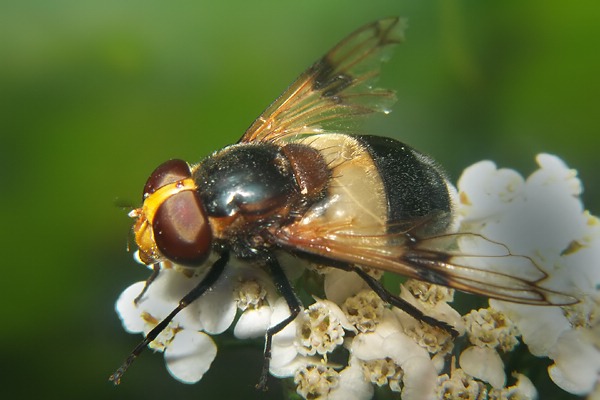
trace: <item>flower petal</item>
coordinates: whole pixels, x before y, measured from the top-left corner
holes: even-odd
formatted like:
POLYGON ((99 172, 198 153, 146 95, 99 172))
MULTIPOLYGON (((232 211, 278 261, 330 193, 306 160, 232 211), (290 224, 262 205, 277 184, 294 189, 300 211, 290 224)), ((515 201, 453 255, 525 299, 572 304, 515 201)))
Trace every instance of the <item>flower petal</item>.
POLYGON ((383 320, 374 331, 357 335, 354 339, 351 346, 351 350, 355 356, 362 360, 367 361, 378 359, 391 358, 400 366, 408 359, 414 357, 424 357, 429 359, 428 352, 403 332, 402 326, 401 326, 391 310, 385 310, 383 320))
POLYGON ((437 375, 433 362, 427 357, 411 357, 401 365, 404 372, 403 381, 402 400, 429 400, 434 398, 436 389, 437 375))
POLYGON ((383 343, 383 347, 390 358, 391 358, 404 369, 405 367, 405 363, 413 362, 415 358, 421 358, 427 360, 430 365, 433 372, 434 368, 433 363, 430 359, 428 352, 423 348, 417 344, 414 340, 403 333, 399 332, 386 337, 383 343))
MULTIPOLYGON (((297 319, 290 323, 273 337, 272 346, 272 356, 270 366, 272 367, 272 371, 288 364, 294 360, 298 354, 295 344, 298 324, 297 325, 297 319)), ((276 325, 290 315, 290 310, 284 298, 280 298, 276 302, 272 312, 270 326, 274 326, 276 325)))
POLYGON ((328 299, 338 304, 342 304, 347 298, 356 294, 362 290, 368 288, 365 282, 357 274, 337 269, 332 269, 325 275, 324 284, 324 288, 327 299, 328 299))
POLYGON ((554 186, 558 188, 561 194, 572 196, 578 196, 583 192, 581 182, 577 177, 577 171, 569 168, 561 159, 553 155, 541 153, 536 156, 536 161, 540 168, 529 176, 527 180, 527 185, 542 186, 554 186))
POLYGON ((316 357, 307 357, 298 355, 289 362, 285 364, 277 365, 274 366, 271 361, 269 373, 275 377, 282 378, 294 376, 297 371, 301 368, 306 366, 310 364, 314 365, 318 365, 321 361, 316 357))
POLYGON ((590 393, 594 387, 598 382, 600 375, 600 351, 587 336, 593 333, 584 329, 582 329, 565 332, 558 340, 556 345, 550 353, 550 357, 554 359, 555 364, 549 367, 549 374, 553 381, 561 388, 571 393, 581 395, 590 393))
POLYGON ((465 169, 458 182, 459 196, 458 211, 460 215, 464 217, 464 221, 468 222, 484 218, 490 218, 502 213, 505 208, 519 200, 524 181, 520 174, 510 169, 498 169, 494 163, 490 161, 481 161, 465 169))
POLYGON ((490 300, 490 305, 494 308, 503 312, 507 315, 518 328, 521 333, 523 342, 526 343, 531 353, 536 356, 546 356, 550 350, 554 347, 557 340, 562 333, 571 329, 571 326, 560 307, 542 307, 510 303, 496 300, 490 300))
POLYGON ((526 376, 522 374, 518 373, 513 373, 512 376, 517 379, 516 383, 512 388, 516 389, 519 394, 526 399, 538 399, 538 394, 537 390, 531 380, 526 376))
POLYGON ((206 332, 212 334, 220 334, 230 327, 235 318, 237 307, 233 299, 233 295, 232 288, 229 281, 220 281, 214 288, 203 295, 197 307, 198 312, 198 316, 206 332))
POLYGON ((249 309, 242 313, 235 326, 234 331, 234 335, 238 338, 242 339, 255 338, 264 336, 267 329, 268 329, 272 313, 271 308, 267 306, 263 306, 256 309, 249 309))
POLYGON ((175 337, 165 351, 165 360, 168 371, 174 378, 184 383, 195 383, 199 381, 209 368, 217 353, 217 347, 209 336, 201 332, 196 332, 189 330, 184 330, 177 333, 175 337))
POLYGON ((476 378, 489 383, 495 388, 499 389, 504 387, 506 380, 506 376, 503 362, 496 350, 488 347, 483 347, 471 346, 463 351, 460 357, 459 362, 462 369, 468 374, 476 378))
POLYGON ((373 385, 366 381, 364 375, 363 371, 359 362, 356 358, 351 356, 348 366, 340 372, 338 386, 329 393, 328 400, 367 400, 372 398, 374 392, 373 385))
POLYGON ((130 333, 138 333, 143 331, 145 326, 145 321, 141 318, 141 314, 137 306, 135 305, 134 300, 141 292, 145 284, 142 280, 141 282, 137 282, 131 285, 121 293, 115 305, 115 309, 121 320, 123 326, 126 331, 130 333))

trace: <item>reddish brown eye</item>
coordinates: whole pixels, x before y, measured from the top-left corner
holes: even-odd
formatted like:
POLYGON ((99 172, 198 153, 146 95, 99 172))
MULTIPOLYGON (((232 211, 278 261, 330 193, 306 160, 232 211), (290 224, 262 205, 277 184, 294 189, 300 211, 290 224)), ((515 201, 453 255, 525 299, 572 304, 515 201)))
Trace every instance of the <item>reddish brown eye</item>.
POLYGON ((167 184, 171 183, 190 177, 191 173, 188 165, 184 160, 174 159, 165 162, 155 169, 150 176, 147 181, 144 188, 143 197, 144 199, 161 187, 167 184))
POLYGON ((189 266, 196 266, 202 264, 209 254, 212 241, 212 233, 203 207, 198 194, 194 191, 187 190, 175 194, 167 199, 158 207, 153 224, 154 238, 160 252, 167 258, 176 263, 189 266))

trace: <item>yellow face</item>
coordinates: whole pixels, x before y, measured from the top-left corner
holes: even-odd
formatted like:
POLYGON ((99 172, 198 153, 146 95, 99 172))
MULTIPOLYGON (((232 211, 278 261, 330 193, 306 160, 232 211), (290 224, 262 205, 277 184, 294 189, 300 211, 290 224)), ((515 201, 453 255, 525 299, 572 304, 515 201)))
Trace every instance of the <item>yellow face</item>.
POLYGON ((134 234, 136 243, 139 249, 139 258, 147 265, 158 263, 164 259, 156 243, 154 232, 154 225, 156 214, 160 206, 177 194, 185 191, 196 190, 196 184, 192 178, 187 178, 163 186, 161 187, 144 199, 142 206, 130 212, 129 216, 137 219, 133 227, 134 234))

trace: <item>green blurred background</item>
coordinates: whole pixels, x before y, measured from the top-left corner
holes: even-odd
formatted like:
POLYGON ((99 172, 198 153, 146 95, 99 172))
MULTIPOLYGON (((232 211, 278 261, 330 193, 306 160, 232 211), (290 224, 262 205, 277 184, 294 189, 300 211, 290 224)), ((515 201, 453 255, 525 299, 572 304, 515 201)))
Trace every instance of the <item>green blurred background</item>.
POLYGON ((397 90, 399 99, 391 115, 374 119, 367 127, 375 134, 394 136, 435 157, 456 181, 462 169, 476 161, 488 158, 528 174, 534 167, 534 155, 542 151, 557 154, 579 171, 585 185, 584 204, 596 214, 600 212, 597 151, 600 144, 600 48, 600 5, 592 1, 471 2, 454 0, 426 2, 330 0, 210 2, 176 0, 172 1, 0 1, 0 207, 3 268, 0 290, 2 308, 0 397, 5 398, 272 398, 282 398, 277 384, 266 395, 253 390, 261 363, 261 344, 220 350, 213 368, 198 385, 183 385, 168 377, 161 355, 143 354, 117 389, 105 381, 141 337, 124 333, 112 305, 124 287, 147 276, 147 270, 133 262, 126 248, 131 221, 117 204, 138 204, 146 177, 161 162, 175 156, 193 162, 238 139, 248 125, 300 72, 346 34, 365 23, 384 16, 401 15, 410 19, 407 39, 384 69, 381 84, 397 90))

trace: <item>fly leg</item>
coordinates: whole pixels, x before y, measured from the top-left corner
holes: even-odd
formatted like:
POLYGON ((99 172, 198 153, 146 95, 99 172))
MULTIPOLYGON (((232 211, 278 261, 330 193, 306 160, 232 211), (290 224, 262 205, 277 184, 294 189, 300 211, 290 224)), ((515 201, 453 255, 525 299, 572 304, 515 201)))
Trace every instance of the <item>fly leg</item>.
POLYGON ((265 338, 264 359, 262 371, 259 382, 256 386, 256 389, 267 390, 267 380, 269 372, 269 367, 271 359, 271 354, 272 340, 274 335, 281 331, 293 321, 298 315, 302 309, 301 303, 294 291, 288 279, 274 255, 268 254, 265 259, 266 263, 270 269, 272 279, 277 289, 286 301, 290 311, 290 315, 280 322, 266 330, 265 338))
POLYGON ((147 348, 148 344, 154 340, 168 325, 178 313, 198 298, 214 285, 222 273, 229 260, 229 253, 222 254, 218 260, 211 266, 209 271, 205 277, 200 281, 198 285, 182 298, 176 308, 172 310, 170 314, 151 330, 145 338, 135 347, 127 358, 123 363, 108 379, 116 385, 118 385, 122 376, 138 356, 147 348))
POLYGON ((401 309, 416 319, 434 327, 441 329, 449 333, 453 337, 457 337, 459 333, 454 328, 454 327, 447 323, 426 315, 420 310, 405 300, 392 294, 384 288, 382 284, 359 267, 356 266, 348 268, 358 274, 382 300, 391 305, 401 309))
POLYGON ((457 337, 459 333, 448 323, 426 315, 420 310, 405 300, 392 294, 377 280, 371 276, 358 266, 333 260, 317 255, 300 252, 296 254, 309 261, 322 265, 326 265, 346 271, 355 272, 360 278, 364 280, 371 289, 385 302, 401 309, 416 319, 432 326, 443 330, 449 333, 453 337, 457 337))
POLYGON ((146 280, 143 288, 139 295, 134 299, 134 303, 137 305, 140 300, 146 292, 147 291, 149 287, 158 276, 160 271, 160 263, 156 263, 152 265, 153 271, 152 273, 146 280))

